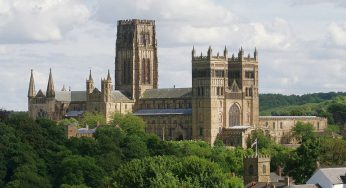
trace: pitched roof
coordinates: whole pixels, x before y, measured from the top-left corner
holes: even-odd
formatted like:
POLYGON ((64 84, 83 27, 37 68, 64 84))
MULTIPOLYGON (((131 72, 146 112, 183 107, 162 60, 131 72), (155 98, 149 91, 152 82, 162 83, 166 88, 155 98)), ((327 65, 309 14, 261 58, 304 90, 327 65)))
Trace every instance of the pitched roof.
POLYGON ((346 182, 343 182, 342 178, 341 180, 341 176, 345 176, 346 174, 346 167, 341 167, 343 168, 324 168, 317 170, 319 171, 327 178, 328 178, 331 183, 336 184, 346 184, 346 182))
POLYGON ((112 91, 112 95, 113 101, 126 101, 131 100, 120 91, 118 90, 114 90, 116 91, 112 91))
POLYGON ((258 118, 263 119, 311 119, 320 118, 322 117, 312 116, 261 116, 258 118))
POLYGON ((64 117, 79 117, 83 115, 84 111, 70 111, 64 115, 66 116, 64 117))
POLYGON ((163 89, 149 89, 144 92, 141 98, 144 99, 150 99, 167 98, 191 98, 192 94, 192 89, 190 88, 165 88, 163 89))
POLYGON ((59 91, 55 93, 55 98, 57 101, 74 102, 81 102, 86 101, 86 92, 84 91, 59 91))
POLYGON ((190 108, 186 109, 141 109, 135 112, 134 115, 144 116, 149 115, 188 115, 192 114, 192 109, 190 108))

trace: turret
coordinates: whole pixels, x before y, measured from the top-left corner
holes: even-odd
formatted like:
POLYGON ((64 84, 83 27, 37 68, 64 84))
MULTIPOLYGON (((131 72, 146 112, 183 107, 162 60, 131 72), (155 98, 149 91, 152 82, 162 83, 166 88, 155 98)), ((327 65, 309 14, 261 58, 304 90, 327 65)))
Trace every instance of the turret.
POLYGON ((31 98, 36 96, 35 86, 33 74, 33 70, 31 68, 31 73, 28 92, 28 97, 31 98))
POLYGON ((105 102, 109 102, 111 100, 112 86, 112 82, 109 70, 108 69, 107 79, 102 79, 101 82, 101 92, 103 93, 104 99, 105 102))
POLYGON ((94 89, 94 84, 91 72, 91 71, 90 69, 89 77, 90 78, 86 80, 86 90, 88 94, 92 93, 94 89))
POLYGON ((258 59, 258 53, 257 48, 255 48, 254 55, 255 60, 257 61, 258 59))
POLYGON ((224 55, 225 59, 227 59, 228 53, 227 47, 225 45, 224 51, 224 55))
POLYGON ((239 60, 243 60, 244 56, 244 51, 242 47, 241 47, 238 53, 238 58, 239 60))
POLYGON ((208 49, 207 55, 209 59, 212 57, 212 49, 210 45, 208 49))
POLYGON ((195 49, 193 45, 192 54, 192 59, 195 55, 195 49))
POLYGON ((55 97, 55 93, 53 80, 52 75, 51 69, 50 68, 49 78, 47 87, 46 96, 47 98, 54 97, 55 97))

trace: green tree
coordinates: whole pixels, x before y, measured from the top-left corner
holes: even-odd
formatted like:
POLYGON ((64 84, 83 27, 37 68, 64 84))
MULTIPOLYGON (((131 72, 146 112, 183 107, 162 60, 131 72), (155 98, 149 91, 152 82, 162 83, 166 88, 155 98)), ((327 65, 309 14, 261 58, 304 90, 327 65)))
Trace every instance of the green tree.
POLYGON ((251 132, 251 136, 248 138, 247 143, 248 148, 250 148, 252 143, 253 143, 255 139, 257 139, 258 149, 267 148, 271 147, 274 143, 275 142, 271 139, 270 135, 264 134, 266 133, 262 130, 258 129, 251 132))
POLYGON ((104 176, 104 170, 97 165, 96 164, 94 158, 88 157, 83 157, 76 155, 66 157, 63 161, 62 160, 60 172, 61 176, 61 184, 74 185, 80 185, 84 184, 91 187, 98 187, 102 184, 102 180, 104 176))
POLYGON ((140 136, 144 136, 146 126, 143 120, 139 117, 135 116, 131 114, 121 115, 123 114, 115 113, 111 122, 111 125, 120 127, 126 134, 136 134, 140 136))
POLYGON ((293 136, 301 143, 306 141, 315 137, 314 128, 312 124, 308 123, 300 122, 300 121, 296 123, 295 127, 293 127, 292 132, 293 136))
POLYGON ((289 157, 285 170, 290 176, 292 176, 295 181, 300 184, 305 183, 312 175, 316 168, 316 162, 320 160, 319 159, 321 155, 321 140, 317 138, 313 138, 306 140, 302 145, 297 148, 296 152, 293 152, 289 157))
POLYGON ((90 127, 88 128, 93 128, 97 126, 97 124, 101 125, 105 125, 107 123, 104 115, 100 113, 94 113, 86 112, 83 114, 83 118, 81 118, 80 122, 82 127, 83 126, 87 125, 90 127))

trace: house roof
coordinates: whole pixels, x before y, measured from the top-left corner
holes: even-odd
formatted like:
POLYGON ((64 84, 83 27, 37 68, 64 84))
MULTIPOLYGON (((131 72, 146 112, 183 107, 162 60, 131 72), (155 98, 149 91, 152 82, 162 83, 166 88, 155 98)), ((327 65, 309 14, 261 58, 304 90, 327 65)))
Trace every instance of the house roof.
POLYGON ((336 184, 346 184, 346 182, 343 182, 341 176, 345 176, 346 174, 346 167, 341 167, 343 168, 323 168, 319 169, 316 173, 319 171, 327 178, 328 178, 331 183, 336 184))
POLYGON ((302 184, 300 185, 292 185, 289 187, 296 188, 322 188, 318 185, 314 184, 302 184))
POLYGON ((83 115, 84 111, 70 111, 64 115, 66 116, 64 117, 78 117, 83 115))
POLYGON ((144 116, 151 115, 188 115, 192 114, 192 109, 190 108, 186 108, 188 109, 141 109, 135 112, 134 115, 144 116))
POLYGON ((149 89, 147 90, 143 93, 141 98, 144 99, 149 99, 168 98, 191 98, 192 94, 192 89, 190 88, 166 88, 162 89, 149 89))

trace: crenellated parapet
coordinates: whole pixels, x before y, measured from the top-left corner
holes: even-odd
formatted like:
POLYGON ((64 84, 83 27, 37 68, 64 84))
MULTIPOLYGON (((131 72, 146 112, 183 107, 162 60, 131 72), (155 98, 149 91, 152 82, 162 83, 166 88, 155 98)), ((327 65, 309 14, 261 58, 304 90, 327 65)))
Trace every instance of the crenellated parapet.
POLYGON ((193 46, 192 53, 192 60, 196 63, 204 63, 208 62, 205 60, 214 61, 219 61, 226 60, 230 63, 238 63, 247 62, 254 63, 258 63, 258 53, 256 47, 252 57, 249 52, 247 56, 244 55, 244 51, 242 47, 239 49, 237 57, 236 55, 235 57, 234 52, 231 57, 228 57, 228 51, 226 47, 226 45, 222 56, 218 51, 215 56, 213 53, 210 45, 209 47, 206 55, 202 55, 204 54, 201 51, 200 55, 196 55, 196 52, 194 47, 193 46))
POLYGON ((155 21, 154 20, 150 20, 134 19, 129 19, 125 20, 120 20, 118 21, 118 25, 127 25, 138 24, 142 24, 155 25, 155 21))
POLYGON ((269 160, 272 158, 268 155, 263 155, 259 154, 256 156, 257 155, 252 155, 244 156, 244 159, 252 160, 250 159, 257 160, 269 160))

